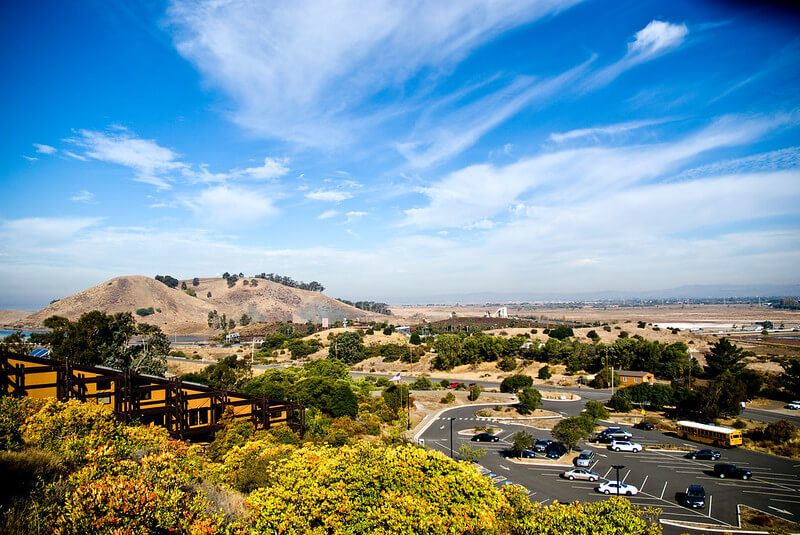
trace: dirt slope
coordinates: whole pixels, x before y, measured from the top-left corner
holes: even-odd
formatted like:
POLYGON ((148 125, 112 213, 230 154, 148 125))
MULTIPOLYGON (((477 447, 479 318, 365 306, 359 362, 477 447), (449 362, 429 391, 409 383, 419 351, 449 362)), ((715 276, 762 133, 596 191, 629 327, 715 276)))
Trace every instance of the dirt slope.
POLYGON ((189 289, 194 290, 196 298, 179 289, 173 289, 151 278, 143 276, 121 276, 62 299, 25 318, 24 325, 31 327, 39 326, 48 316, 59 315, 74 319, 91 310, 100 310, 107 313, 132 312, 138 321, 154 324, 171 334, 210 334, 207 323, 208 312, 215 311, 237 321, 245 313, 256 321, 271 322, 275 321, 318 322, 325 316, 332 322, 346 318, 377 317, 316 292, 301 290, 259 279, 254 286, 248 278, 246 286, 241 279, 230 289, 226 281, 220 278, 200 279, 200 284, 194 287, 191 280, 184 281, 189 289), (142 317, 135 314, 136 309, 152 307, 156 313, 142 317))

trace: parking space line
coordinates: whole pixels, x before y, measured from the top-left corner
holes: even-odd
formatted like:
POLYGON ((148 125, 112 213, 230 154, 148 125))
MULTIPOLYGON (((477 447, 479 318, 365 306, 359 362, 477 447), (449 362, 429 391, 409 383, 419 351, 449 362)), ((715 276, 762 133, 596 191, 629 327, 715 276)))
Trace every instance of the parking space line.
POLYGON ((608 473, 613 469, 611 468, 609 468, 606 473, 605 473, 603 477, 604 479, 607 478, 608 473))
POLYGON ((643 490, 648 478, 649 478, 649 474, 647 475, 646 475, 644 480, 641 485, 639 489, 641 491, 643 490))
MULTIPOLYGON (((771 493, 771 495, 782 497, 797 497, 797 494, 789 494, 771 493)), ((764 493, 760 491, 744 490, 743 493, 754 494, 763 495, 764 493)))
POLYGON ((712 518, 711 514, 712 510, 713 495, 709 495, 708 512, 709 519, 710 518, 712 518))
POLYGON ((663 500, 663 498, 665 491, 667 487, 668 482, 669 481, 665 482, 660 498, 661 499, 663 500))
POLYGON ((625 475, 622 480, 622 483, 624 483, 628 476, 629 474, 630 476, 631 470, 628 470, 628 471, 625 475))
POLYGON ((796 500, 792 500, 776 499, 770 498, 769 501, 784 502, 789 503, 793 503, 800 504, 800 501, 796 500))

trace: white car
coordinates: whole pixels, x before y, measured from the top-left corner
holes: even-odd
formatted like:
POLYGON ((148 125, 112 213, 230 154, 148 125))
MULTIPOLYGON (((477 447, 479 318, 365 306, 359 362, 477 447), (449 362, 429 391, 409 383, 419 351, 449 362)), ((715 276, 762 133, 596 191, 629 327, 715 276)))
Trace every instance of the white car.
POLYGON ((623 441, 618 441, 614 440, 608 447, 610 449, 617 452, 624 451, 637 453, 641 451, 643 448, 641 444, 625 440, 623 441))
POLYGON ((615 481, 608 481, 599 485, 595 489, 596 491, 608 495, 615 494, 631 496, 638 494, 638 490, 635 486, 615 481))
POLYGON ((800 410, 800 400, 798 401, 793 401, 788 404, 787 404, 786 408, 793 410, 800 410))

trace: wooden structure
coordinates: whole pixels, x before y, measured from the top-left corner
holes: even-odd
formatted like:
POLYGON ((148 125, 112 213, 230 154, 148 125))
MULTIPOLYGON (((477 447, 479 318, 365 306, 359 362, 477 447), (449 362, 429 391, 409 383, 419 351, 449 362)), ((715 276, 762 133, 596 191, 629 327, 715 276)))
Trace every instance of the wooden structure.
POLYGON ((655 384, 655 377, 653 373, 640 371, 618 370, 616 373, 619 378, 617 386, 620 388, 638 385, 644 383, 655 384))
POLYGON ((304 430, 304 409, 301 404, 289 401, 270 400, 265 397, 215 389, 199 384, 182 381, 178 378, 164 378, 108 368, 74 365, 40 357, 0 353, 0 395, 39 398, 55 398, 61 401, 72 399, 109 405, 120 419, 166 427, 172 436, 186 438, 209 435, 218 429, 220 422, 228 407, 234 418, 250 419, 259 430, 278 425, 286 425, 302 434, 304 430))

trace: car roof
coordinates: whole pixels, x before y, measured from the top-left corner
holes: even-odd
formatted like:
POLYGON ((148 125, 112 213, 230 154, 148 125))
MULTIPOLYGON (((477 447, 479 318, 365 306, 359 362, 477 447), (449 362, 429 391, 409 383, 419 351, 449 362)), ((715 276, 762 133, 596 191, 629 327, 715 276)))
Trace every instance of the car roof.
POLYGON ((704 487, 701 485, 692 484, 694 485, 689 485, 688 490, 687 488, 688 491, 697 492, 703 491, 704 493, 704 487))

